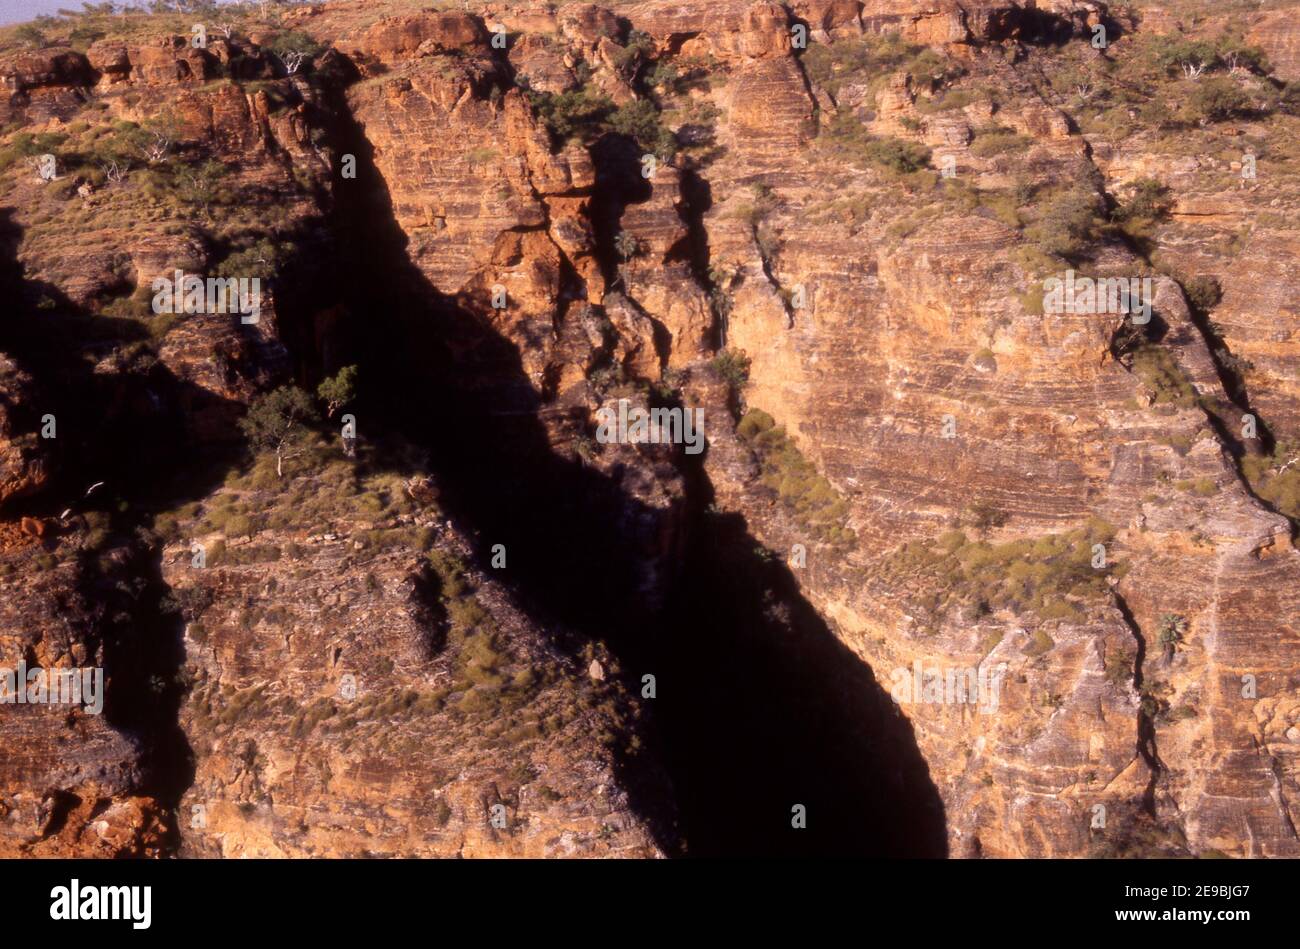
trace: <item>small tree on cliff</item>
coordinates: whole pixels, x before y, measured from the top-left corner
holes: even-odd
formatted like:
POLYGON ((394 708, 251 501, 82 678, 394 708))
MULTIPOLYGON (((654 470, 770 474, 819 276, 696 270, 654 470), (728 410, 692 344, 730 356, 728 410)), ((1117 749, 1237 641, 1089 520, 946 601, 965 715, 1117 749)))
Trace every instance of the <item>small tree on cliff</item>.
POLYGON ((621 259, 625 262, 630 260, 641 252, 642 248, 639 239, 625 230, 621 230, 616 236, 614 242, 615 249, 621 259))
POLYGON ((302 455, 307 449, 308 423, 316 419, 316 412, 310 396, 301 389, 294 386, 284 386, 254 400, 240 426, 255 449, 275 451, 278 476, 283 477, 283 461, 302 455))
POLYGON ((336 375, 321 382, 317 389, 317 395, 326 405, 326 416, 332 419, 336 412, 351 402, 356 395, 357 366, 351 365, 341 369, 336 375))
POLYGON ((1179 614, 1166 614, 1161 617, 1159 626, 1158 639, 1163 651, 1163 657, 1166 664, 1172 662, 1177 646, 1183 641, 1187 628, 1187 619, 1179 614))

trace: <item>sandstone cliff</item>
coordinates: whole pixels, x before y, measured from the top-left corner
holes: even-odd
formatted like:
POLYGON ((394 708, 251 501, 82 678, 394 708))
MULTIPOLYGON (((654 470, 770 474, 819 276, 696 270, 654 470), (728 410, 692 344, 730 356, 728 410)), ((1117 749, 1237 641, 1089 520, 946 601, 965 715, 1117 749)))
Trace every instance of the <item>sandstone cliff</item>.
POLYGON ((1192 4, 769 2, 482 5, 442 10, 391 0, 334 0, 263 21, 250 12, 196 49, 180 19, 133 17, 4 52, 3 280, 19 306, 0 337, 0 437, 4 611, 0 664, 106 668, 106 714, 4 706, 4 731, 23 752, 0 765, 0 854, 549 856, 841 852, 970 856, 1300 855, 1295 819, 1300 718, 1300 558, 1291 543, 1300 509, 1300 320, 1294 288, 1297 188, 1294 8, 1204 11, 1192 4), (323 417, 287 469, 245 447, 238 420, 278 385, 315 386, 349 364, 359 368, 355 443, 323 417), (155 314, 149 288, 174 271, 265 280, 260 316, 155 314), (600 442, 597 413, 619 406, 702 409, 708 448, 600 442), (1045 306, 1045 280, 1065 274, 1144 281, 1150 317, 1045 306), (997 682, 993 707, 896 692, 954 669, 997 682), (790 827, 801 804, 816 831, 790 827))

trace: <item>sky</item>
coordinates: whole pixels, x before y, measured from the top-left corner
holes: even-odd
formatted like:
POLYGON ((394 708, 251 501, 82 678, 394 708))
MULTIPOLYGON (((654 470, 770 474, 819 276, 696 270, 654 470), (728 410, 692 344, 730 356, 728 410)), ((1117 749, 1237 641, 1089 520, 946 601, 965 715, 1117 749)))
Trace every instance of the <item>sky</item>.
POLYGON ((0 0, 0 25, 4 25, 27 21, 44 14, 55 14, 59 8, 78 10, 82 8, 82 0, 0 0))
POLYGON ((80 9, 80 0, 0 0, 0 26, 30 20, 41 14, 54 14, 59 8, 80 9))
POLYGON ((0 25, 4 25, 27 21, 44 14, 55 14, 59 8, 81 10, 81 0, 0 0, 0 25))

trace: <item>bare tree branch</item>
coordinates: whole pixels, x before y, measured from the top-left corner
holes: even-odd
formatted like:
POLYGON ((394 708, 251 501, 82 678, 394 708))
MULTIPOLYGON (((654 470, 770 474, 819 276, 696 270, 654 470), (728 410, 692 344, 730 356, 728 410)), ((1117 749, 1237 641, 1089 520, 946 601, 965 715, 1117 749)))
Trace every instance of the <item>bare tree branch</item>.
POLYGON ((120 164, 115 160, 105 162, 101 162, 100 167, 104 174, 107 181, 111 183, 120 183, 126 180, 129 169, 129 164, 120 164))
POLYGON ((160 132, 153 132, 154 138, 152 142, 146 143, 140 147, 141 155, 149 165, 155 165, 164 161, 169 157, 172 143, 170 137, 160 132))
POLYGON ((305 52, 297 51, 288 51, 280 57, 285 67, 287 75, 293 76, 298 72, 302 65, 310 57, 305 52))

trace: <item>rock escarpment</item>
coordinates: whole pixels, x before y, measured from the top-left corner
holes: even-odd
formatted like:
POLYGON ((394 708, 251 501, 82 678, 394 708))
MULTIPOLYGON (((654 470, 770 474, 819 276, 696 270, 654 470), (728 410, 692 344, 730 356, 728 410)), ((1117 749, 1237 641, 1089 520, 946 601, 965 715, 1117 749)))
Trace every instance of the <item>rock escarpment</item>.
MULTIPOLYGON (((663 740, 641 683, 648 669, 706 692, 718 653, 750 644, 687 618, 716 608, 683 564, 726 565, 771 628, 825 630, 735 666, 800 659, 799 686, 826 681, 894 759, 871 759, 874 782, 942 803, 906 829, 940 823, 941 848, 956 856, 1296 855, 1297 625, 1296 378, 1294 104, 1285 10, 1203 24, 1148 4, 1130 19, 1095 3, 644 2, 435 12, 384 2, 338 2, 293 12, 284 25, 321 45, 307 70, 287 76, 283 57, 237 33, 198 51, 168 35, 8 55, 6 118, 39 135, 89 190, 74 197, 15 165, 5 173, 13 286, 60 331, 9 328, 1 431, 10 637, 0 659, 108 665, 116 714, 27 715, 20 726, 29 753, 1 772, 5 852, 243 855, 642 855, 687 851, 723 798, 701 790, 700 757, 663 740), (341 453, 330 421, 306 462, 281 479, 265 457, 237 461, 237 420, 260 393, 291 379, 308 388, 354 361, 370 377, 359 456, 341 453), (260 323, 211 314, 162 323, 142 309, 153 278, 178 268, 215 274, 276 263, 260 323), (180 203, 160 209, 141 166, 123 183, 73 171, 95 113, 167 137, 180 203), (708 453, 599 442, 597 412, 620 404, 704 409, 708 453), (1066 274, 1143 280, 1152 319, 1141 324, 1114 307, 1048 307, 1044 281, 1066 274), (146 491, 96 472, 139 416, 169 441, 146 491), (981 684, 983 703, 929 697, 927 682, 955 671, 981 684), (74 436, 48 447, 35 433, 47 387, 74 436), (146 676, 119 671, 151 642, 168 646, 146 676), (193 177, 208 159, 226 165, 225 196, 193 177), (1181 40, 1218 43, 1214 61, 1188 63, 1181 40), (85 430, 88 398, 107 404, 99 439, 85 430), (84 318, 116 321, 117 336, 76 335, 84 318), (56 516, 97 479, 112 492, 56 516), (1113 39, 1101 52, 1088 44, 1100 24, 1113 39), (47 570, 18 571, 39 549, 47 570), (897 701, 876 719, 876 692, 897 701)), ((802 771, 779 753, 771 800, 739 814, 777 826, 829 770, 802 771)), ((846 720, 796 707, 833 755, 853 754, 846 720)), ((661 704, 665 734, 679 741, 686 716, 661 704)))

